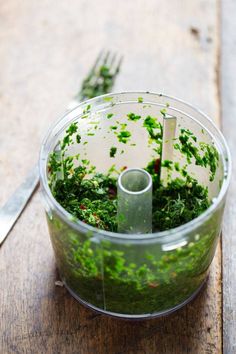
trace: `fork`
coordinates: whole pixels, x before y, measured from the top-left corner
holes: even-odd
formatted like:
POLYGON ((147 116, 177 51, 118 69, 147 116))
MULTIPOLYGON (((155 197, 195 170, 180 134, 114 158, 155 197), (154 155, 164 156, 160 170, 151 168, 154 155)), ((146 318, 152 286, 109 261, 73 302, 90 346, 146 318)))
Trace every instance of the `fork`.
MULTIPOLYGON (((68 104, 68 109, 71 109, 77 106, 79 102, 104 94, 109 93, 114 85, 116 77, 119 72, 122 63, 123 57, 117 55, 117 54, 102 50, 96 59, 90 71, 83 81, 80 90, 72 101, 68 104)), ((26 205, 39 183, 38 167, 37 163, 27 176, 23 183, 19 186, 5 204, 0 210, 0 223, 1 227, 0 232, 0 247, 24 209, 26 205)))

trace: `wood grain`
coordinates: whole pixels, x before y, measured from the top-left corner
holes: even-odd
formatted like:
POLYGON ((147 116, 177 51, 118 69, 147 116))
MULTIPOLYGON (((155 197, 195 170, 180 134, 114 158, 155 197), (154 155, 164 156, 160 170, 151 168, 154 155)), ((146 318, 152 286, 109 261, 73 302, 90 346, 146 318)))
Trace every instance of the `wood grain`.
POLYGON ((222 44, 221 67, 221 86, 222 110, 223 130, 232 153, 233 165, 233 171, 232 180, 229 192, 228 204, 225 215, 225 220, 223 230, 222 248, 223 252, 223 328, 224 350, 224 354, 236 354, 236 265, 236 206, 235 202, 236 194, 236 188, 235 179, 236 175, 235 164, 236 161, 234 152, 236 148, 236 100, 235 96, 236 88, 236 64, 235 60, 236 54, 236 44, 235 40, 236 24, 228 14, 236 13, 236 3, 232 0, 222 1, 222 44))
MULTIPOLYGON (((186 0, 167 2, 163 0, 112 1, 108 0, 88 1, 24 0, 20 2, 9 0, 0 4, 0 65, 1 69, 0 96, 0 205, 4 203, 37 158, 41 139, 49 124, 61 114, 101 48, 110 48, 126 55, 122 70, 115 90, 146 90, 161 91, 189 101, 205 111, 217 121, 219 117, 219 105, 216 69, 218 64, 218 15, 217 0, 190 1, 186 0)), ((192 303, 169 317, 147 321, 131 322, 113 319, 93 313, 76 302, 64 288, 56 287, 54 283, 58 277, 39 194, 37 192, 0 250, 0 352, 4 354, 13 353, 47 353, 114 354, 133 353, 138 354, 179 353, 221 353, 222 344, 221 297, 221 252, 219 247, 211 269, 209 281, 202 292, 192 303)))

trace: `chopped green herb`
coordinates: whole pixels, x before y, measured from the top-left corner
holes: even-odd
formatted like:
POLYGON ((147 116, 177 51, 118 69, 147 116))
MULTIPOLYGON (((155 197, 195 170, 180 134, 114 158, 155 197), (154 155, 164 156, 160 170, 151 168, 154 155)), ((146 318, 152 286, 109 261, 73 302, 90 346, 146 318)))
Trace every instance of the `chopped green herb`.
POLYGON ((87 166, 88 164, 89 166, 90 161, 86 159, 82 159, 82 163, 87 166))
POLYGON ((110 157, 113 157, 111 158, 115 157, 116 151, 117 153, 117 148, 115 147, 111 147, 110 150, 110 157))
POLYGON ((76 142, 79 144, 81 141, 81 137, 78 133, 76 136, 76 142))
POLYGON ((171 169, 173 164, 173 161, 167 160, 165 160, 161 162, 161 166, 164 167, 169 168, 167 169, 171 169))
POLYGON ((104 97, 103 99, 105 102, 109 102, 113 100, 113 97, 104 97))
POLYGON ((139 115, 135 115, 134 113, 131 113, 127 114, 128 119, 132 121, 136 121, 141 119, 141 116, 139 115))
POLYGON ((72 138, 70 138, 74 135, 73 134, 77 132, 78 128, 78 122, 75 122, 70 125, 66 131, 66 135, 64 136, 63 141, 61 145, 61 149, 63 150, 72 143, 72 138))
POLYGON ((174 165, 176 171, 179 172, 180 170, 180 166, 178 162, 175 162, 174 165))
POLYGON ((198 184, 196 180, 192 179, 185 181, 181 179, 175 179, 169 183, 167 187, 159 187, 154 194, 153 201, 153 209, 155 210, 153 216, 153 230, 164 230, 182 225, 190 221, 198 216, 210 206, 208 199, 208 190, 198 184))
POLYGON ((147 116, 144 121, 143 126, 146 127, 147 130, 149 134, 151 140, 155 142, 158 146, 155 150, 159 155, 161 155, 162 145, 162 139, 163 131, 162 126, 157 120, 157 119, 150 116, 147 116))
POLYGON ((160 110, 160 113, 165 117, 167 112, 168 111, 164 108, 160 110))
POLYGON ((212 182, 214 179, 219 160, 219 156, 218 152, 214 146, 201 142, 198 147, 196 144, 197 138, 187 129, 181 129, 181 133, 179 136, 179 143, 174 144, 174 148, 179 151, 186 156, 189 165, 194 157, 195 161, 195 164, 200 166, 207 167, 209 166, 211 173, 209 178, 212 182), (202 150, 203 154, 200 153, 202 150))
POLYGON ((123 143, 127 143, 131 136, 131 133, 128 131, 121 131, 117 136, 119 141, 123 143))
POLYGON ((127 126, 127 124, 125 123, 120 123, 121 130, 125 130, 127 126))
POLYGON ((88 104, 84 110, 83 109, 83 114, 89 113, 91 108, 91 107, 90 103, 89 106, 88 104))

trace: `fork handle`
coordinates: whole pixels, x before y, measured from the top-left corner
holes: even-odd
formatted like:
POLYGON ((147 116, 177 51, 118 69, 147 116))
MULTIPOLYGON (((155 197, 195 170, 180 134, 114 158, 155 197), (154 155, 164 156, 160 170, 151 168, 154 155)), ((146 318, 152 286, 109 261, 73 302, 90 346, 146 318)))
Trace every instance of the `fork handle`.
POLYGON ((9 232, 11 230, 19 216, 25 207, 33 192, 38 185, 39 181, 38 167, 36 164, 27 176, 23 183, 19 186, 8 200, 4 206, 0 210, 0 226, 1 224, 0 233, 0 246, 1 246, 9 232))

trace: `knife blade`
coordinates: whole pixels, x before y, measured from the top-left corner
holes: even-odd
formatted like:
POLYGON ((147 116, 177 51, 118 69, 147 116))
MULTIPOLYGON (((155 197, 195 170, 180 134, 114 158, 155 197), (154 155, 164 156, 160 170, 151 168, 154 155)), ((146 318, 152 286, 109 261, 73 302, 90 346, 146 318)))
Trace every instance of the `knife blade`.
POLYGON ((0 246, 1 246, 23 210, 27 204, 33 192, 39 184, 38 166, 36 165, 30 172, 27 176, 23 183, 19 186, 11 196, 6 203, 0 210, 0 246))

